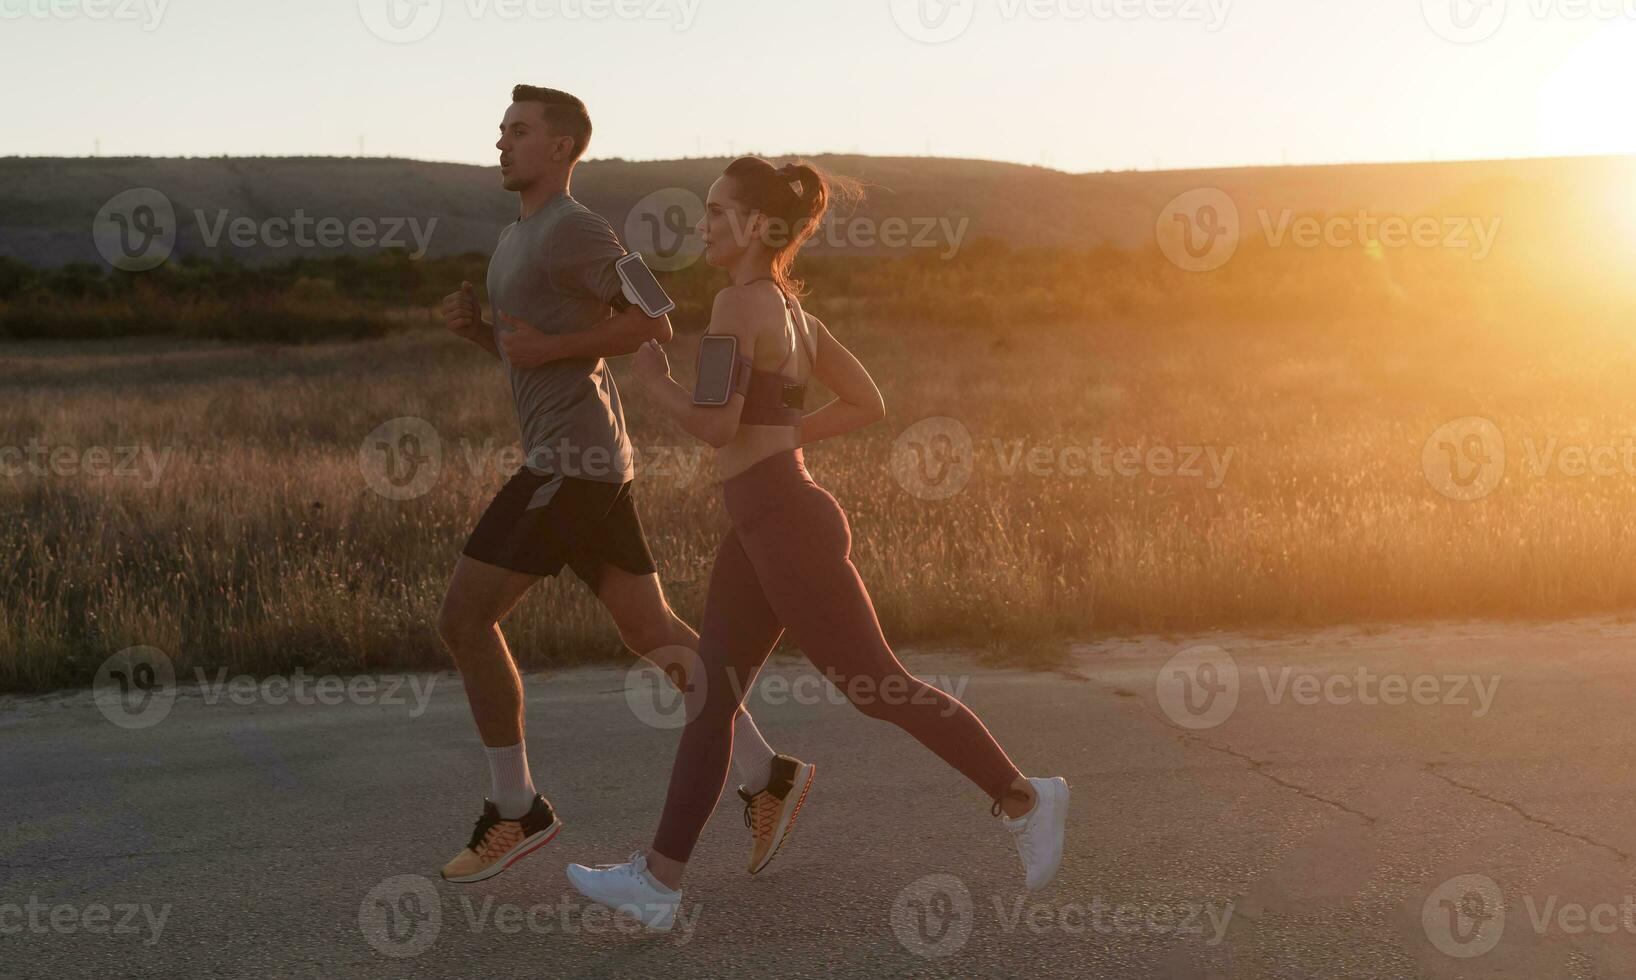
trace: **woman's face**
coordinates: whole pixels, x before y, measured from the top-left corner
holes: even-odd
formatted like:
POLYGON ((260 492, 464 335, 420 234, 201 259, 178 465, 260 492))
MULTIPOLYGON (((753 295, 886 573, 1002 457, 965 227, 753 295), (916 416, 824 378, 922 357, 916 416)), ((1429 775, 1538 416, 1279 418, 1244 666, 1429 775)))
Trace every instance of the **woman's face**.
POLYGON ((761 227, 765 222, 764 216, 752 209, 734 196, 736 182, 724 175, 715 181, 709 191, 703 217, 696 227, 704 246, 704 256, 708 264, 719 267, 730 266, 740 258, 760 236, 761 227))

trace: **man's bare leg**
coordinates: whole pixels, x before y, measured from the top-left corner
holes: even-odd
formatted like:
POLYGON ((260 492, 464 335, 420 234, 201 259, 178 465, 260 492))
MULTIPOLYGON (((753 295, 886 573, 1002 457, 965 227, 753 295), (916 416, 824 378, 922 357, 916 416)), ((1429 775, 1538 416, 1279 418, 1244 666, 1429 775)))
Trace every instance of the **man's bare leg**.
POLYGON ((526 753, 522 682, 499 625, 539 578, 490 565, 462 555, 457 563, 438 620, 438 632, 459 667, 473 715, 485 747, 491 778, 491 797, 467 846, 441 870, 444 879, 455 882, 477 882, 495 876, 548 843, 562 827, 553 810, 533 786, 526 753))
POLYGON ((609 611, 624 644, 633 654, 659 666, 672 679, 691 674, 698 647, 698 634, 669 607, 656 572, 643 575, 630 573, 612 565, 604 565, 596 597, 609 611))
POLYGON ((452 576, 438 620, 438 632, 460 670, 469 703, 483 743, 489 747, 511 746, 522 742, 525 729, 521 679, 499 625, 532 586, 539 581, 539 577, 494 566, 461 555, 452 576))
MULTIPOLYGON (((671 680, 692 677, 697 664, 698 634, 669 607, 657 574, 636 575, 609 564, 604 566, 597 596, 613 617, 625 645, 636 655, 660 667, 671 680)), ((776 753, 765 740, 748 712, 741 705, 734 721, 733 761, 739 777, 752 792, 767 786, 776 753)))

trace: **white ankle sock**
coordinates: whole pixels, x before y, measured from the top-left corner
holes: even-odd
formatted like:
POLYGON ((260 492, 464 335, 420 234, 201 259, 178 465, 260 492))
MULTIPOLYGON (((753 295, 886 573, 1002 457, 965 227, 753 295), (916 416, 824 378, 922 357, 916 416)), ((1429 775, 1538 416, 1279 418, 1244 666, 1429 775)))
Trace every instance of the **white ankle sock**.
POLYGON ((536 794, 527 763, 525 742, 502 747, 484 747, 490 767, 492 792, 490 798, 495 804, 501 817, 507 819, 518 819, 527 813, 536 794))
POLYGON ((732 754, 732 762, 742 784, 750 793, 758 792, 770 783, 772 762, 776 754, 762 736, 748 712, 740 711, 735 717, 733 724, 734 739, 732 754))

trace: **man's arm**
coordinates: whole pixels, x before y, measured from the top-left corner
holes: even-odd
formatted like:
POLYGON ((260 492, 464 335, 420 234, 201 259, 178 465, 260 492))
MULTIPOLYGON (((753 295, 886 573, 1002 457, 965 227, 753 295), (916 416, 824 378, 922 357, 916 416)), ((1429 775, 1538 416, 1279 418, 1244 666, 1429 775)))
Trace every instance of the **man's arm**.
POLYGON ((642 344, 651 339, 666 344, 673 338, 673 330, 668 315, 650 319, 639 306, 630 306, 587 330, 554 336, 553 340, 559 345, 560 357, 607 357, 628 355, 635 352, 642 344))
POLYGON ((442 312, 445 326, 453 334, 471 342, 498 358, 500 355, 495 343, 491 324, 481 317, 481 306, 476 296, 474 286, 468 281, 464 281, 460 290, 445 297, 442 312))
POLYGON ((613 357, 631 354, 650 339, 666 342, 674 335, 668 317, 648 318, 639 307, 633 307, 605 319, 592 328, 568 334, 548 335, 522 320, 503 311, 496 311, 500 321, 510 329, 501 336, 500 345, 508 362, 521 369, 532 369, 554 360, 573 358, 613 357))
POLYGON ((500 352, 494 340, 492 326, 487 321, 483 321, 469 333, 462 335, 468 340, 497 359, 500 359, 500 352))
POLYGON ((627 252, 606 220, 586 210, 569 215, 556 227, 547 246, 546 268, 551 286, 567 294, 592 297, 619 312, 583 330, 551 335, 545 346, 552 358, 614 357, 632 354, 647 341, 669 342, 674 333, 668 316, 650 318, 627 300, 616 264, 627 252))

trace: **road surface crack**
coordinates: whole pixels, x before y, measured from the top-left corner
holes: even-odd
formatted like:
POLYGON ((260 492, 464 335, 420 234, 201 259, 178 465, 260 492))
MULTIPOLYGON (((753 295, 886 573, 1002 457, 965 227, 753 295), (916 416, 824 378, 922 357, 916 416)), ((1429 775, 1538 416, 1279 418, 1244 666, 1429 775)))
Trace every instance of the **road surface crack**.
POLYGON ((1630 855, 1616 847, 1584 834, 1563 828, 1545 819, 1533 815, 1514 802, 1493 796, 1478 787, 1462 783, 1438 770, 1442 763, 1426 763, 1425 770, 1434 777, 1481 800, 1509 809, 1528 822, 1544 828, 1549 831, 1612 853, 1622 861, 1630 861, 1630 855))
POLYGON ((1368 827, 1377 824, 1377 818, 1354 808, 1342 802, 1322 795, 1277 775, 1269 770, 1272 762, 1255 758, 1226 746, 1215 743, 1191 733, 1175 733, 1181 741, 1196 743, 1210 749, 1230 756, 1247 764, 1250 771, 1309 800, 1335 808, 1363 820, 1368 827))
POLYGON ((1270 770, 1273 762, 1259 759, 1226 746, 1218 744, 1191 731, 1178 731, 1146 702, 1123 690, 1114 690, 1116 695, 1134 699, 1148 715, 1156 720, 1180 741, 1186 744, 1192 743, 1230 756, 1247 764, 1251 772, 1306 799, 1331 807, 1358 818, 1371 827, 1377 824, 1377 818, 1354 808, 1342 802, 1322 795, 1308 788, 1277 775, 1270 770))

